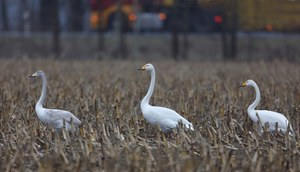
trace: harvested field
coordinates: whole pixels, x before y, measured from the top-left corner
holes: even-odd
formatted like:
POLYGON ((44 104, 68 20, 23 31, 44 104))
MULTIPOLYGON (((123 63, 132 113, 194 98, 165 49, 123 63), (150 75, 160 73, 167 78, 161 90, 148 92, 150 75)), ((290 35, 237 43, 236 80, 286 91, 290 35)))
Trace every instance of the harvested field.
POLYGON ((155 91, 151 100, 152 104, 171 108, 177 111, 194 124, 195 132, 179 129, 165 136, 157 128, 150 125, 145 121, 139 107, 139 103, 146 93, 150 82, 150 77, 147 73, 135 70, 143 65, 146 61, 96 61, 36 59, 32 60, 16 60, 0 59, 0 171, 181 171, 300 171, 300 158, 299 137, 293 138, 286 135, 265 133, 260 136, 257 125, 252 122, 248 116, 245 108, 254 100, 254 90, 250 88, 239 88, 240 84, 247 79, 254 79, 260 88, 262 100, 257 109, 267 109, 284 113, 291 123, 297 136, 299 135, 300 91, 300 65, 281 61, 265 62, 202 62, 198 61, 176 62, 168 60, 151 62, 155 65, 157 75, 155 91), (66 132, 58 133, 38 120, 34 108, 36 102, 40 96, 41 86, 41 79, 28 80, 27 76, 38 70, 42 70, 46 73, 48 81, 47 99, 43 107, 65 109, 74 113, 83 123, 78 133, 70 133, 66 132))

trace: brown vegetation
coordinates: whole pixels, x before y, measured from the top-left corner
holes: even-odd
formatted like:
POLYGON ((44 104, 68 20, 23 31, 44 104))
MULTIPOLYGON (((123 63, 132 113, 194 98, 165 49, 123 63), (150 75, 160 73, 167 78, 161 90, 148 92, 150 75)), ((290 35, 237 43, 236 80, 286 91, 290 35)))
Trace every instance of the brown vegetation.
POLYGON ((70 61, 38 60, 2 60, 0 67, 0 171, 26 171, 30 170, 51 171, 101 171, 235 171, 300 171, 299 160, 300 160, 298 138, 293 138, 266 133, 260 136, 257 131, 257 124, 253 124, 247 115, 245 109, 254 99, 254 91, 250 88, 240 89, 239 85, 244 81, 251 78, 256 81, 261 90, 262 98, 259 108, 272 110, 284 113, 291 122, 297 135, 299 135, 300 88, 299 65, 282 62, 273 62, 269 63, 261 62, 250 63, 218 62, 176 62, 170 61, 152 62, 156 66, 157 76, 157 84, 151 103, 171 108, 179 112, 195 125, 195 132, 184 131, 180 129, 166 136, 161 133, 156 127, 151 126, 144 120, 138 104, 146 93, 151 78, 148 74, 135 71, 145 63, 138 61, 70 61), (48 80, 48 91, 45 107, 71 110, 83 123, 79 133, 55 133, 53 129, 42 124, 38 119, 34 110, 34 106, 40 94, 41 88, 41 80, 32 81, 27 79, 28 75, 41 69, 46 73, 48 80))

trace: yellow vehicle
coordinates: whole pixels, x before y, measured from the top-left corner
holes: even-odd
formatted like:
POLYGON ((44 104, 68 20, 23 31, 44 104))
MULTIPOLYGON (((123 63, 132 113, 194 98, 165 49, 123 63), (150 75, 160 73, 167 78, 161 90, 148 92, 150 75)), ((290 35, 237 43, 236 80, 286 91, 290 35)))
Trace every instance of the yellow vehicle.
POLYGON ((239 2, 239 8, 240 28, 244 30, 256 30, 277 31, 300 31, 300 1, 290 0, 244 0, 239 2))
MULTIPOLYGON (((95 30, 99 29, 104 30, 110 30, 114 28, 115 23, 116 15, 118 11, 118 6, 114 1, 110 1, 106 0, 106 4, 99 3, 104 1, 98 1, 94 0, 92 1, 91 2, 92 8, 90 16, 90 24, 91 28, 95 30)), ((136 18, 133 8, 132 4, 128 1, 127 3, 123 3, 120 5, 121 9, 122 24, 124 29, 127 30, 132 27, 132 22, 134 22, 136 18)))
MULTIPOLYGON (((193 3, 188 11, 193 12, 189 18, 189 31, 220 31, 220 30, 225 18, 230 24, 230 18, 232 14, 232 10, 237 10, 236 14, 238 15, 238 29, 245 31, 257 31, 261 30, 270 31, 300 31, 300 1, 298 0, 196 0, 192 1, 181 1, 188 3, 193 3), (237 4, 236 9, 233 9, 232 5, 235 1, 237 4), (227 17, 222 15, 227 14, 227 17)), ((160 11, 155 11, 158 15, 160 12, 164 16, 163 26, 165 30, 169 30, 173 27, 169 19, 173 17, 171 12, 175 4, 175 0, 159 0, 147 1, 148 4, 141 4, 142 1, 136 0, 121 0, 122 24, 125 30, 132 30, 136 24, 141 22, 136 14, 149 13, 149 16, 156 16, 151 14, 152 11, 144 10, 150 5, 154 5, 159 6, 160 11)), ((110 30, 114 28, 117 10, 117 0, 90 0, 92 8, 90 18, 91 29, 95 29, 110 30)), ((142 21, 147 27, 152 21, 148 22, 143 19, 142 21)))
POLYGON ((204 8, 218 8, 222 14, 229 14, 232 10, 232 3, 237 2, 237 8, 238 22, 239 22, 238 26, 239 30, 250 31, 256 30, 275 31, 300 31, 300 0, 202 0, 198 3, 204 8))

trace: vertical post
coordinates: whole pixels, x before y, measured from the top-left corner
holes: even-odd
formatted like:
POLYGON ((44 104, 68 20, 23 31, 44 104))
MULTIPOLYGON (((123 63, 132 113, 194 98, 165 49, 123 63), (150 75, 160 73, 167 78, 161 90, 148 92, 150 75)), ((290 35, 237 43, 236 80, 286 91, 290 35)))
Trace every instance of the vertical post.
POLYGON ((172 21, 171 27, 172 25, 172 38, 171 49, 172 53, 171 53, 173 58, 176 60, 178 60, 178 51, 179 53, 178 48, 179 48, 178 27, 178 4, 177 0, 175 0, 175 3, 172 9, 172 19, 171 23, 172 21))
POLYGON ((70 28, 71 31, 81 31, 83 28, 83 10, 83 5, 81 0, 70 0, 70 9, 71 13, 70 20, 71 21, 70 24, 71 25, 70 28))
POLYGON ((28 36, 30 34, 31 26, 31 13, 30 9, 28 5, 28 1, 26 0, 22 0, 21 3, 22 12, 21 13, 21 18, 22 22, 20 28, 23 33, 28 36))
MULTIPOLYGON (((182 2, 183 8, 183 14, 182 18, 183 16, 184 25, 182 29, 183 29, 183 38, 182 42, 183 40, 182 51, 182 59, 187 59, 188 57, 188 52, 189 44, 188 46, 189 41, 188 43, 189 21, 190 23, 189 16, 189 10, 193 2, 189 1, 184 1, 182 2)), ((196 5, 198 4, 193 4, 196 5)))
POLYGON ((238 7, 238 0, 226 0, 224 6, 223 11, 223 15, 224 21, 222 27, 222 37, 223 51, 223 55, 224 59, 233 60, 231 59, 236 59, 237 53, 237 36, 238 16, 238 11, 237 13, 238 7), (229 34, 228 32, 229 29, 229 34))
POLYGON ((51 31, 52 28, 51 28, 53 16, 53 8, 52 10, 53 2, 57 0, 53 0, 49 1, 47 0, 40 0, 40 6, 39 13, 41 13, 37 16, 39 16, 39 26, 41 31, 51 31))
POLYGON ((227 8, 227 4, 226 1, 223 7, 222 12, 223 21, 221 27, 221 36, 223 57, 224 59, 228 59, 228 49, 227 32, 228 25, 227 8))
POLYGON ((61 49, 60 48, 60 35, 59 18, 59 0, 52 0, 52 13, 51 24, 53 36, 53 42, 52 40, 53 46, 53 51, 55 55, 55 58, 59 58, 60 56, 61 49))
POLYGON ((115 29, 116 29, 117 34, 119 38, 119 43, 117 56, 122 58, 125 59, 127 58, 127 49, 126 45, 125 34, 124 34, 126 26, 125 27, 125 22, 126 22, 122 14, 122 4, 121 0, 119 0, 117 1, 117 5, 116 22, 117 22, 116 25, 117 25, 115 29))
MULTIPOLYGON (((98 50, 100 51, 105 50, 105 46, 103 33, 103 29, 101 28, 103 20, 99 19, 98 19, 98 29, 97 27, 98 35, 98 50)), ((97 0, 97 4, 100 4, 100 6, 98 6, 100 9, 97 8, 97 12, 98 18, 101 18, 100 17, 98 13, 101 9, 102 11, 101 0, 97 0)))
MULTIPOLYGON (((104 51, 105 51, 105 41, 103 31, 101 28, 102 27, 98 27, 97 31, 98 29, 98 50, 99 52, 104 51)), ((102 53, 99 53, 98 59, 100 60, 101 59, 101 55, 100 54, 102 53)))
POLYGON ((7 9, 6 0, 0 0, 1 5, 1 9, 2 19, 3 29, 4 31, 8 31, 9 29, 7 15, 7 9))
POLYGON ((237 9, 238 7, 238 0, 232 0, 232 14, 231 19, 232 17, 231 28, 231 46, 230 53, 231 51, 230 58, 232 59, 236 59, 237 53, 237 33, 238 17, 237 9))
POLYGON ((257 23, 256 22, 258 21, 259 17, 257 13, 258 8, 259 10, 259 4, 255 1, 257 0, 254 0, 250 6, 251 10, 252 11, 250 16, 252 21, 248 31, 248 45, 247 49, 248 49, 247 55, 248 53, 247 59, 249 60, 253 58, 254 46, 254 41, 252 33, 252 31, 255 27, 257 23))
POLYGON ((91 7, 94 12, 96 12, 97 18, 97 22, 96 26, 98 39, 97 46, 98 55, 97 55, 98 60, 101 60, 102 56, 102 51, 105 51, 105 42, 103 30, 102 25, 103 27, 103 20, 101 20, 100 15, 100 11, 103 10, 104 7, 102 5, 102 0, 97 0, 90 4, 93 6, 91 7))

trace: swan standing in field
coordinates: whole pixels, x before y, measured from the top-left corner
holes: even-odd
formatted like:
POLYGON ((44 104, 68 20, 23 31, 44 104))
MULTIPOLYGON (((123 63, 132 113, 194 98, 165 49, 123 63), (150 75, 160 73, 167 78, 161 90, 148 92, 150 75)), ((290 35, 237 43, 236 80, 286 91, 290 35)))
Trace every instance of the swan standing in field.
MULTIPOLYGON (((248 107, 247 111, 249 116, 253 122, 257 123, 258 121, 258 116, 263 126, 267 123, 269 123, 269 131, 272 132, 276 131, 276 122, 278 126, 278 130, 282 132, 282 133, 286 133, 288 129, 289 122, 287 118, 282 114, 276 112, 265 110, 255 110, 256 107, 260 101, 260 92, 258 87, 256 83, 252 80, 247 80, 240 86, 243 87, 250 86, 254 87, 256 93, 256 97, 254 102, 248 107)), ((290 125, 290 130, 289 135, 293 135, 293 130, 291 124, 290 125)))
POLYGON ((158 125, 162 130, 164 132, 170 131, 172 129, 177 127, 179 122, 180 122, 187 128, 194 131, 193 124, 191 123, 176 112, 174 110, 163 107, 149 105, 149 100, 151 97, 153 93, 155 84, 155 70, 153 65, 148 63, 138 70, 145 70, 151 73, 151 80, 149 89, 146 95, 142 100, 141 105, 140 103, 141 110, 145 119, 151 124, 154 125, 158 125))
POLYGON ((81 124, 81 121, 70 112, 63 110, 53 109, 49 109, 43 108, 43 104, 45 100, 46 96, 47 84, 46 76, 44 72, 42 71, 38 71, 35 73, 28 77, 31 78, 42 77, 42 90, 41 95, 35 107, 35 110, 39 119, 44 123, 51 126, 57 130, 61 130, 64 126, 65 124, 65 129, 68 131, 75 131, 77 127, 81 124))

